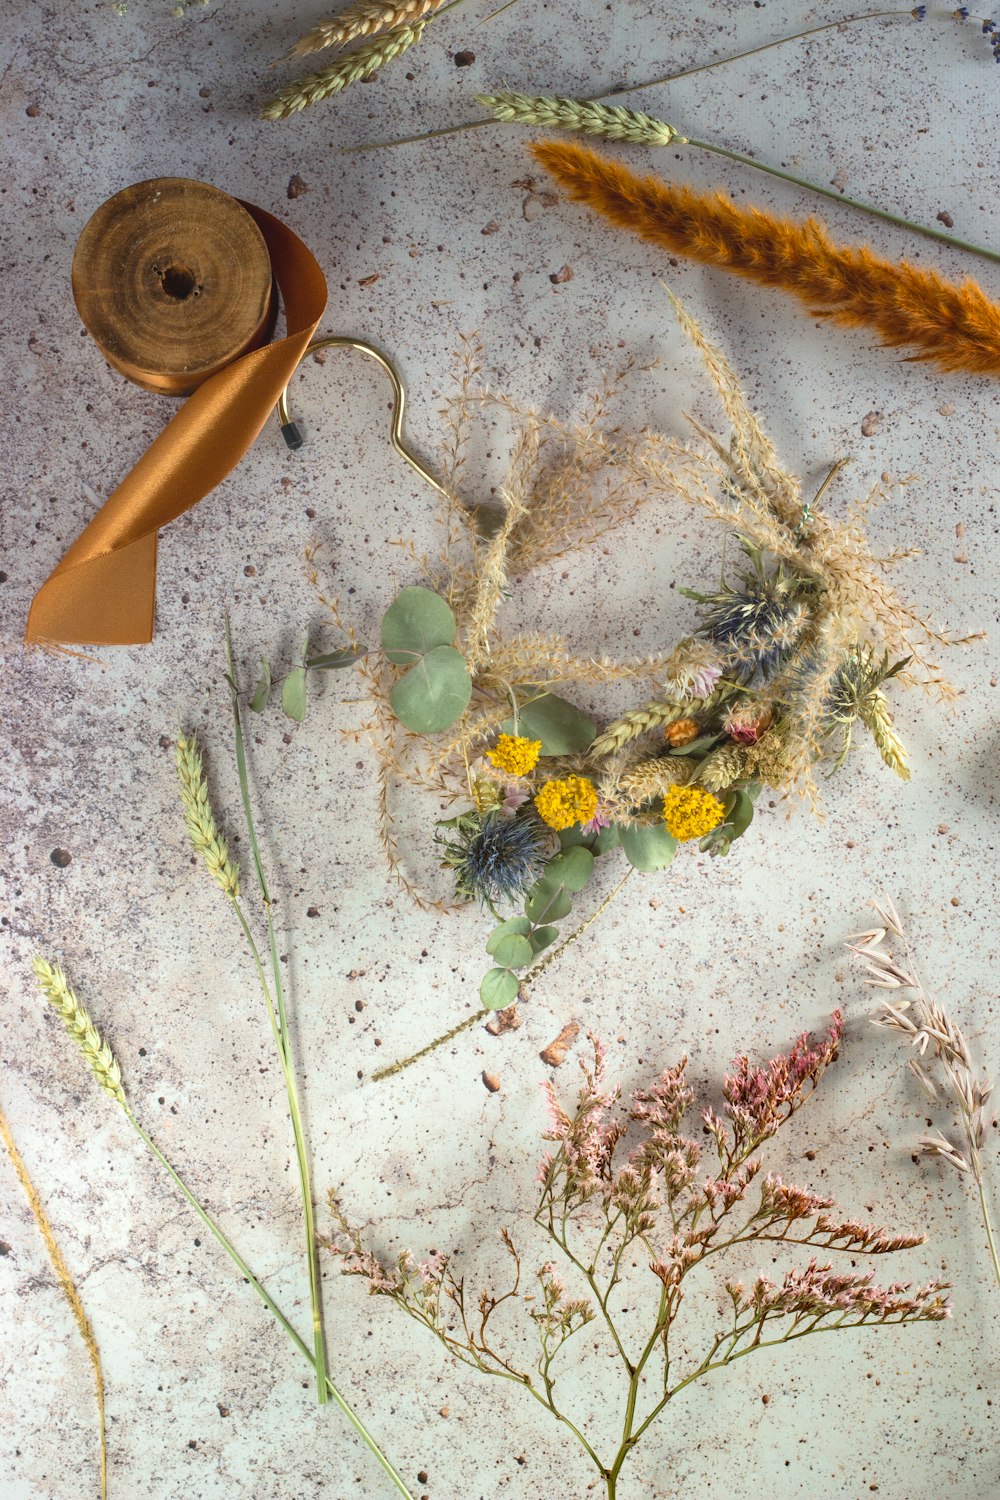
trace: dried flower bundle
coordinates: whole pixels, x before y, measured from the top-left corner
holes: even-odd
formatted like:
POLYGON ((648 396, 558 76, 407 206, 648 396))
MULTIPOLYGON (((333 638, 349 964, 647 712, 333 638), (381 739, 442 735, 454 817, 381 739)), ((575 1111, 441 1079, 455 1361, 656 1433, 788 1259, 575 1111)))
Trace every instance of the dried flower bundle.
POLYGON ((842 766, 856 730, 868 730, 885 764, 905 781, 911 773, 887 703, 890 685, 918 681, 947 697, 950 690, 927 653, 950 640, 898 597, 887 578, 891 561, 874 556, 864 531, 865 512, 881 491, 853 503, 837 521, 784 468, 751 412, 727 363, 676 302, 682 324, 703 356, 733 430, 725 444, 696 427, 697 441, 683 443, 644 431, 631 436, 610 422, 606 391, 575 426, 518 406, 479 383, 474 352, 457 396, 446 407, 448 493, 440 557, 415 559, 425 584, 405 587, 384 615, 381 644, 359 664, 376 706, 367 726, 378 751, 383 843, 390 867, 420 904, 445 906, 444 898, 423 896, 403 870, 389 794, 394 782, 407 782, 459 807, 438 826, 437 840, 459 901, 478 900, 499 921, 486 945, 493 962, 480 990, 485 1008, 504 1009, 555 954, 561 927, 604 854, 620 849, 629 871, 666 869, 683 843, 723 856, 749 828, 761 787, 818 798, 817 766, 842 766), (613 660, 538 631, 507 635, 502 612, 517 578, 521 606, 532 570, 610 533, 644 504, 677 499, 717 521, 740 559, 714 588, 685 590, 699 610, 685 639, 643 658, 613 660), (516 425, 500 509, 478 512, 461 500, 461 453, 476 413, 502 414, 516 425), (639 706, 600 726, 585 709, 606 686, 624 684, 636 690, 639 706))
POLYGON ((407 1250, 386 1266, 331 1199, 337 1232, 325 1242, 341 1260, 344 1273, 362 1277, 372 1294, 387 1298, 432 1332, 452 1355, 475 1370, 517 1382, 576 1437, 613 1500, 626 1457, 672 1399, 699 1378, 762 1350, 825 1331, 941 1320, 949 1316, 945 1282, 875 1284, 871 1272, 835 1271, 825 1257, 830 1252, 877 1256, 915 1247, 925 1238, 839 1218, 832 1200, 762 1172, 760 1150, 808 1099, 837 1053, 842 1023, 838 1012, 826 1036, 814 1043, 806 1036, 761 1068, 740 1056, 724 1083, 722 1112, 701 1110, 702 1141, 684 1130, 694 1100, 683 1061, 634 1094, 626 1110, 618 1107, 619 1090, 606 1087, 604 1052, 597 1042, 573 1111, 565 1109, 550 1084, 546 1086, 552 1121, 546 1138, 555 1144, 539 1168, 540 1196, 534 1219, 578 1284, 571 1292, 549 1258, 538 1268, 533 1288, 522 1289, 522 1259, 508 1230, 501 1233, 514 1270, 510 1289, 473 1298, 444 1255, 419 1263, 407 1250), (736 1246, 778 1243, 808 1247, 817 1254, 776 1281, 761 1273, 749 1284, 727 1279, 728 1319, 699 1362, 683 1358, 674 1330, 688 1292, 687 1278, 705 1259, 736 1246), (604 1457, 566 1410, 557 1388, 556 1357, 580 1329, 599 1321, 624 1386, 621 1439, 616 1453, 604 1457), (538 1340, 537 1362, 526 1369, 489 1321, 498 1307, 521 1304, 538 1340), (622 1302, 646 1310, 645 1337, 634 1349, 617 1310, 622 1302), (642 1282, 626 1269, 643 1260, 651 1274, 642 1282))
POLYGON ((570 143, 534 143, 532 153, 574 200, 583 202, 616 224, 670 251, 794 294, 816 314, 848 326, 874 328, 884 345, 915 348, 913 359, 928 361, 945 371, 1000 375, 1000 308, 970 279, 958 287, 935 272, 883 260, 865 247, 843 247, 833 243, 817 220, 791 221, 754 208, 742 209, 722 194, 708 195, 637 174, 589 148, 570 143))
POLYGON ((909 942, 894 903, 886 896, 872 904, 882 925, 855 936, 847 946, 864 961, 867 981, 872 987, 901 993, 883 998, 872 1022, 908 1040, 913 1051, 908 1066, 931 1101, 938 1102, 950 1095, 959 1117, 963 1142, 960 1146, 940 1132, 920 1138, 921 1154, 936 1157, 975 1183, 987 1244, 998 1286, 1000 1282, 1000 1260, 984 1182, 982 1152, 988 1134, 985 1107, 994 1089, 989 1079, 977 1076, 965 1035, 936 1000, 927 993, 915 967, 909 942))

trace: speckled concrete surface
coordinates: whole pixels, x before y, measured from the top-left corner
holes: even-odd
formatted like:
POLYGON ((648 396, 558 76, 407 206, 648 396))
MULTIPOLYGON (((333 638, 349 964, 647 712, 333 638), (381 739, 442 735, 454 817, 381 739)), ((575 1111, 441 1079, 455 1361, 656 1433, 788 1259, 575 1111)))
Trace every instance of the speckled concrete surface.
MULTIPOLYGON (((80 326, 68 291, 71 250, 88 214, 119 186, 161 173, 202 177, 280 214, 310 243, 330 277, 327 329, 369 336, 396 353, 411 392, 412 441, 432 455, 452 351, 464 332, 482 333, 489 372, 513 391, 567 411, 624 351, 658 367, 631 377, 622 417, 678 430, 683 408, 719 420, 706 379, 674 328, 656 279, 665 275, 731 357, 791 467, 818 482, 833 456, 854 455, 837 504, 885 470, 920 478, 872 523, 881 546, 918 545, 904 588, 956 629, 996 627, 998 386, 905 364, 861 334, 813 326, 795 305, 620 237, 566 203, 526 204, 524 136, 497 128, 393 152, 343 157, 339 146, 469 118, 473 91, 505 83, 574 94, 694 64, 835 16, 838 8, 778 3, 518 5, 482 27, 477 3, 436 23, 407 64, 284 126, 254 117, 276 76, 266 67, 326 6, 214 3, 176 19, 156 0, 131 7, 26 3, 9 9, 0 43, 3 132, 8 146, 0 284, 7 393, 2 479, 4 1107, 81 1288, 105 1358, 112 1496, 181 1500, 375 1500, 392 1492, 335 1410, 316 1411, 303 1365, 80 1065, 28 981, 34 951, 62 958, 117 1049, 137 1112, 300 1324, 308 1313, 289 1127, 252 976, 226 910, 189 859, 177 814, 170 745, 182 723, 203 732, 221 802, 235 827, 236 793, 220 679, 223 609, 229 607, 247 669, 259 649, 281 662, 321 612, 304 575, 303 548, 321 538, 328 580, 366 635, 408 571, 393 538, 434 545, 429 499, 384 443, 387 397, 376 370, 345 354, 301 380, 310 445, 291 457, 271 431, 225 485, 162 538, 156 642, 77 660, 25 653, 18 642, 32 592, 173 408, 108 370, 80 326)), ((375 837, 371 753, 341 737, 364 713, 332 683, 302 728, 269 714, 255 729, 254 768, 288 971, 318 1192, 333 1186, 384 1249, 457 1247, 471 1284, 488 1280, 502 1224, 538 1257, 524 1222, 543 1122, 538 1051, 571 1016, 599 1029, 628 1088, 685 1050, 707 1089, 738 1047, 767 1053, 841 1003, 850 1019, 843 1054, 820 1097, 776 1149, 775 1164, 864 1216, 932 1233, 888 1274, 956 1280, 951 1324, 827 1340, 747 1361, 682 1396, 625 1469, 627 1500, 722 1500, 766 1490, 773 1500, 987 1500, 1000 1486, 993 1406, 1000 1393, 1000 1325, 974 1206, 960 1182, 911 1157, 925 1112, 892 1044, 865 1023, 870 1001, 840 954, 873 886, 886 881, 911 915, 927 974, 965 1021, 978 1053, 1000 1068, 996 1015, 996 643, 992 639, 947 663, 962 692, 953 716, 913 698, 898 713, 917 768, 909 787, 892 782, 866 750, 831 788, 825 823, 767 817, 725 865, 693 857, 640 885, 540 988, 516 1035, 465 1034, 427 1065, 382 1085, 368 1077, 475 1006, 483 929, 475 914, 426 918, 385 882, 375 837)), ((968 239, 1000 244, 994 132, 997 74, 976 30, 902 20, 830 34, 637 99, 677 124, 933 223, 944 212, 968 239)), ((572 1442, 515 1389, 456 1368, 427 1335, 327 1266, 324 1287, 335 1372, 413 1488, 431 1500, 551 1500, 597 1493, 572 1442)), ((2 1160, 0 1492, 4 1500, 76 1500, 96 1493, 91 1372, 13 1174, 2 1160)), ((611 542, 530 581, 513 607, 610 651, 676 639, 688 609, 669 585, 703 577, 715 553, 690 514, 649 513, 611 542)), ((710 160, 668 156, 661 169, 796 213, 816 208, 807 195, 710 160)), ((606 1435, 618 1419, 611 1368, 570 1360, 566 1388, 578 1416, 606 1435)), ((998 268, 870 224, 872 244, 1000 289, 998 268)), ((866 231, 852 211, 831 204, 824 216, 844 238, 866 231)), ((994 1135, 987 1148, 994 1190, 1000 1180, 994 1135)))

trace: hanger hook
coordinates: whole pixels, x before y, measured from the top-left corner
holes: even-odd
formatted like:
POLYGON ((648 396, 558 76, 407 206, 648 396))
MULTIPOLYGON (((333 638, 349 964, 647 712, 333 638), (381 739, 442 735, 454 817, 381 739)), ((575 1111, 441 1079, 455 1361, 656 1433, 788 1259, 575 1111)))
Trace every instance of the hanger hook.
MULTIPOLYGON (((399 454, 430 486, 447 499, 449 493, 406 446, 403 441, 403 417, 405 405, 405 391, 401 380, 391 360, 377 348, 363 341, 344 336, 326 336, 313 341, 303 353, 300 365, 307 355, 325 348, 352 348, 373 358, 387 374, 393 389, 394 400, 390 434, 393 447, 399 454)), ((283 436, 290 449, 298 449, 302 444, 302 438, 296 423, 290 418, 287 384, 278 398, 276 409, 283 436)))

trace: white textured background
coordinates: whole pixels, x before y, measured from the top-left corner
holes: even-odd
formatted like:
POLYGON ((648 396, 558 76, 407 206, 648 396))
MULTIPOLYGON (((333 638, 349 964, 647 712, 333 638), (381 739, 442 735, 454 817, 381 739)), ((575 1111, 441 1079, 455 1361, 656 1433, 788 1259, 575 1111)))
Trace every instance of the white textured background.
MULTIPOLYGON (((387 391, 373 365, 341 353, 300 382, 310 445, 289 456, 273 428, 221 488, 162 538, 156 642, 75 661, 25 653, 19 640, 31 594, 173 408, 121 381, 82 333, 68 289, 72 246, 91 211, 120 186, 159 174, 199 176, 282 215, 317 252, 331 285, 325 329, 371 337, 397 356, 411 393, 411 440, 434 454, 438 402, 460 334, 480 331, 493 378, 564 413, 626 353, 660 366, 630 378, 622 418, 679 430, 682 409, 719 420, 705 377, 678 335, 656 279, 664 275, 732 359, 789 465, 817 485, 833 457, 854 455, 833 508, 888 469, 920 480, 873 520, 877 543, 924 549, 904 570, 904 589, 956 629, 996 626, 998 386, 905 363, 861 333, 814 326, 790 299, 661 255, 561 202, 525 215, 526 135, 499 127, 388 153, 343 157, 338 146, 470 118, 474 91, 503 85, 579 94, 709 60, 839 14, 836 7, 741 3, 518 4, 484 27, 478 2, 447 17, 381 79, 283 125, 255 118, 277 77, 266 65, 328 7, 219 1, 175 19, 159 0, 137 0, 123 19, 108 4, 22 3, 0 27, 4 218, 0 278, 6 395, 2 483, 4 1106, 93 1319, 107 1374, 112 1497, 375 1500, 392 1492, 336 1411, 317 1412, 302 1363, 89 1078, 28 980, 32 953, 61 957, 117 1050, 137 1112, 302 1326, 308 1303, 284 1098, 254 983, 230 916, 185 850, 169 746, 182 724, 203 732, 221 804, 238 827, 222 669, 222 609, 229 607, 247 668, 260 649, 280 663, 320 612, 303 572, 303 548, 323 539, 327 581, 367 637, 408 570, 392 539, 435 545, 428 494, 387 448, 387 391)), ((628 1462, 623 1497, 740 1496, 987 1500, 1000 1481, 995 1432, 1000 1324, 974 1205, 958 1180, 911 1158, 925 1115, 892 1041, 866 1026, 869 998, 840 955, 874 885, 886 881, 910 915, 927 975, 965 1023, 978 1053, 1000 1067, 996 1036, 996 635, 948 665, 963 694, 952 717, 916 697, 898 707, 917 769, 904 787, 863 746, 830 790, 826 823, 763 815, 727 863, 688 854, 667 877, 645 877, 539 987, 521 1032, 496 1040, 475 1029, 400 1080, 369 1085, 370 1071, 458 1021, 475 1004, 485 926, 474 913, 427 919, 386 883, 375 839, 371 752, 340 737, 363 713, 336 678, 299 729, 272 712, 256 727, 255 780, 279 912, 319 1195, 332 1185, 385 1249, 459 1248, 471 1285, 489 1280, 498 1228, 525 1218, 542 1124, 539 1050, 571 1016, 600 1030, 629 1089, 687 1049, 695 1078, 712 1091, 736 1049, 768 1054, 841 1003, 850 1019, 841 1061, 771 1160, 864 1217, 933 1232, 927 1246, 883 1265, 883 1275, 954 1277, 955 1319, 942 1326, 841 1336, 750 1359, 685 1393, 628 1462), (499 1094, 484 1092, 481 1069, 501 1075, 499 1094)), ((996 69, 976 29, 902 19, 858 25, 633 100, 678 125, 929 222, 946 211, 960 236, 996 246, 996 69)), ((432 1500, 551 1500, 597 1493, 582 1454, 522 1392, 455 1367, 424 1332, 326 1267, 326 1304, 334 1371, 414 1489, 432 1500)), ((71 1500, 96 1494, 91 1371, 9 1164, 0 1159, 0 1495, 7 1500, 71 1500)), ((717 548, 691 514, 652 511, 607 543, 527 581, 510 608, 604 651, 646 650, 677 638, 690 614, 669 585, 710 579, 717 548)), ((836 233, 1000 289, 1000 270, 713 159, 663 152, 659 170, 791 213, 821 212, 836 233)), ((608 1362, 568 1354, 567 1390, 579 1419, 610 1435, 620 1394, 608 1362)), ((408 814, 403 840, 426 869, 431 807, 408 814)), ((530 1261, 544 1252, 520 1229, 530 1261)))

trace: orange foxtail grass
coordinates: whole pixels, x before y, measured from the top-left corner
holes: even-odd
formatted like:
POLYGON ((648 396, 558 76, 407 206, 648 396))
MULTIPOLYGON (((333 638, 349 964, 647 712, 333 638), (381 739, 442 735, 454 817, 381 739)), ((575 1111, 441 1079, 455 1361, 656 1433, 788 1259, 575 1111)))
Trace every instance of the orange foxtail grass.
POLYGON ((574 143, 534 142, 531 152, 572 198, 588 205, 616 224, 669 251, 793 293, 815 313, 845 325, 875 329, 884 345, 915 349, 909 358, 931 362, 944 371, 1000 375, 1000 309, 972 279, 956 285, 937 273, 884 260, 865 247, 842 247, 833 242, 817 220, 787 220, 754 208, 742 209, 722 194, 705 194, 649 176, 640 176, 599 153, 574 143))

